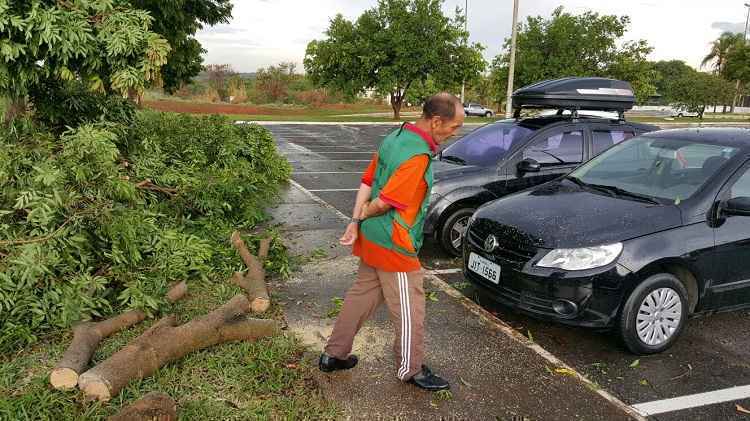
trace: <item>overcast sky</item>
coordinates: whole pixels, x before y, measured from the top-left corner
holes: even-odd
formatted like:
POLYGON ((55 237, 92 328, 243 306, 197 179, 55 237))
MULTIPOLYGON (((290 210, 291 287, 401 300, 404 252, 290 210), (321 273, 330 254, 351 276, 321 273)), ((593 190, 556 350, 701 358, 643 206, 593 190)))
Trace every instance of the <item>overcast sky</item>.
MULTIPOLYGON (((322 38, 331 18, 339 13, 352 20, 356 19, 363 11, 376 5, 377 0, 234 0, 233 18, 230 24, 207 28, 196 36, 207 51, 205 64, 231 64, 236 71, 249 72, 284 61, 296 62, 301 72, 306 45, 310 40, 322 38)), ((564 7, 575 14, 590 10, 605 14, 627 15, 631 16, 631 26, 625 40, 646 39, 654 49, 650 58, 654 60, 681 59, 697 69, 710 44, 723 30, 744 31, 747 10, 743 5, 743 0, 565 0, 564 7)), ((486 47, 485 58, 489 61, 500 52, 503 40, 510 35, 512 15, 512 0, 468 0, 468 26, 471 41, 481 43, 486 47)), ((559 0, 519 0, 519 20, 536 15, 549 16, 556 7, 563 3, 559 0)), ((463 8, 465 0, 445 0, 443 9, 452 16, 457 5, 463 8)))

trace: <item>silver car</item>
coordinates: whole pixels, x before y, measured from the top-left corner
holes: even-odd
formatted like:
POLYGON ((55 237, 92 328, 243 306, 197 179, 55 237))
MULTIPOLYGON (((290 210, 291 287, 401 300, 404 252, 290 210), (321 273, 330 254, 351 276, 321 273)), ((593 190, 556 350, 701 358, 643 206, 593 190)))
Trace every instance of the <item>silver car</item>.
POLYGON ((474 103, 464 104, 464 109, 466 116, 477 116, 492 117, 495 113, 490 109, 486 108, 479 104, 474 103))

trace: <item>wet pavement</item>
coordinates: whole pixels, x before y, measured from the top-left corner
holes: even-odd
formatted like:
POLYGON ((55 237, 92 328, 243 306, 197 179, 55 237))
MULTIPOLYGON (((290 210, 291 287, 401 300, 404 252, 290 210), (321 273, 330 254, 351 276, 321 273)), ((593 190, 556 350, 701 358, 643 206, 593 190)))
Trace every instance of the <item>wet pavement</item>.
MULTIPOLYGON (((427 278, 425 288, 428 295, 426 313, 426 362, 433 370, 452 382, 451 394, 432 394, 397 380, 392 348, 394 329, 384 305, 363 328, 355 340, 353 352, 361 358, 359 364, 352 370, 328 374, 317 372, 315 378, 326 398, 334 400, 344 413, 342 419, 397 420, 623 420, 632 419, 623 408, 609 401, 591 386, 579 380, 572 372, 558 371, 565 368, 560 362, 546 359, 534 351, 528 341, 507 334, 510 329, 481 314, 481 308, 466 300, 451 287, 434 278, 427 278)), ((272 209, 273 220, 281 224, 282 234, 292 254, 306 261, 288 281, 271 285, 272 297, 284 307, 287 324, 313 350, 306 356, 313 365, 335 322, 336 298, 343 297, 355 277, 358 259, 350 255, 350 250, 337 244, 341 231, 329 228, 328 221, 338 217, 340 224, 346 223, 342 216, 292 185, 279 206, 272 209), (319 217, 299 224, 314 215, 319 217)))
MULTIPOLYGON (((725 389, 733 387, 750 385, 750 311, 720 314, 690 320, 681 338, 667 353, 653 356, 637 357, 627 352, 612 334, 573 328, 535 320, 506 309, 477 294, 459 273, 444 273, 460 267, 460 261, 450 258, 433 244, 427 243, 421 254, 424 267, 443 271, 440 277, 469 297, 476 300, 502 320, 556 356, 629 405, 725 389)), ((294 168, 293 180, 345 215, 350 215, 361 174, 383 136, 394 129, 394 125, 268 125, 282 153, 288 157, 294 168)), ((703 406, 696 408, 665 413, 649 418, 661 420, 750 420, 750 415, 740 412, 737 406, 750 409, 750 398, 741 400, 703 406)), ((336 236, 341 227, 336 219, 317 215, 314 206, 308 209, 310 218, 320 218, 320 227, 325 227, 330 235, 336 236)), ((304 230, 311 227, 306 218, 294 223, 298 235, 330 248, 322 237, 304 230)), ((464 127, 462 133, 471 131, 474 127, 464 127)), ((294 211, 292 206, 285 211, 294 211)))

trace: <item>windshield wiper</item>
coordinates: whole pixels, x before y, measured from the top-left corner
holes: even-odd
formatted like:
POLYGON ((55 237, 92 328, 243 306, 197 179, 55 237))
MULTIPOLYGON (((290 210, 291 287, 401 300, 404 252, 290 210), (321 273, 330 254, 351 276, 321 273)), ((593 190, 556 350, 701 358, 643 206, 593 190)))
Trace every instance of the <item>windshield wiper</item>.
POLYGON ((657 205, 661 205, 661 203, 653 198, 649 196, 633 192, 628 191, 618 187, 609 185, 586 184, 590 187, 610 192, 614 195, 621 196, 630 197, 639 200, 657 205))
POLYGON ((532 152, 540 152, 548 155, 554 159, 558 161, 562 164, 565 164, 566 162, 554 154, 544 150, 532 150, 532 152))
POLYGON ((582 187, 587 187, 610 194, 612 196, 624 196, 629 197, 646 202, 658 205, 662 204, 650 196, 628 191, 618 187, 609 185, 589 184, 574 176, 568 176, 566 179, 582 187))
POLYGON ((461 165, 466 165, 466 161, 463 159, 455 156, 447 155, 442 155, 441 158, 442 160, 454 163, 461 165))

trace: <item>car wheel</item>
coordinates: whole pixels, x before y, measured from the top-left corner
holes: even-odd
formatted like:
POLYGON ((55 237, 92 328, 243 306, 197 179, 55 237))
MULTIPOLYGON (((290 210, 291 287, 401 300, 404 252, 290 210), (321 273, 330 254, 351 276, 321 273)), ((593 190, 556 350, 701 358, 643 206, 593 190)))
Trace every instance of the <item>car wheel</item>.
POLYGON ((686 288, 676 277, 670 274, 663 273, 651 276, 637 286, 628 298, 623 307, 619 322, 619 334, 627 348, 633 353, 641 355, 659 353, 671 347, 678 337, 683 329, 688 316, 689 308, 686 288))
POLYGON ((683 118, 685 116, 681 113, 678 113, 677 117, 679 118, 683 118))
POLYGON ((488 118, 492 117, 492 113, 488 111, 488 112, 485 113, 485 117, 488 118))
POLYGON ((461 247, 462 238, 467 229, 469 220, 475 210, 474 208, 461 208, 449 215, 442 227, 440 231, 439 243, 445 251, 454 256, 460 256, 462 252, 461 247))

